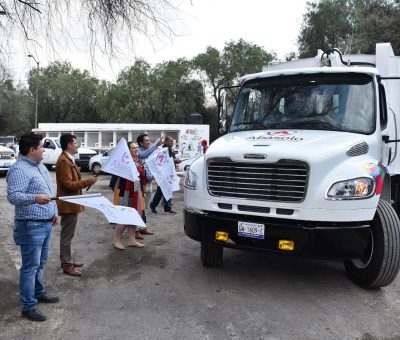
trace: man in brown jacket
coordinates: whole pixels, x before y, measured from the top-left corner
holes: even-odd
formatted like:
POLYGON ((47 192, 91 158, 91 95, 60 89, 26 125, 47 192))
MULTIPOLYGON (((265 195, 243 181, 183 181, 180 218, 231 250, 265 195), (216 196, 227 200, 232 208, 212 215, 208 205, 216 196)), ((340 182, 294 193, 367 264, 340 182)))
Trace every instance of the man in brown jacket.
MULTIPOLYGON (((56 165, 57 196, 69 196, 82 194, 82 189, 96 183, 96 177, 93 176, 86 179, 81 179, 80 168, 75 164, 74 155, 78 153, 78 144, 74 135, 70 134, 63 134, 60 138, 60 142, 63 153, 59 156, 56 165)), ((57 200, 58 212, 61 217, 60 252, 61 265, 64 273, 73 276, 81 276, 81 272, 74 267, 81 267, 84 263, 74 261, 72 257, 71 243, 74 235, 78 218, 78 214, 84 210, 84 206, 57 200)))

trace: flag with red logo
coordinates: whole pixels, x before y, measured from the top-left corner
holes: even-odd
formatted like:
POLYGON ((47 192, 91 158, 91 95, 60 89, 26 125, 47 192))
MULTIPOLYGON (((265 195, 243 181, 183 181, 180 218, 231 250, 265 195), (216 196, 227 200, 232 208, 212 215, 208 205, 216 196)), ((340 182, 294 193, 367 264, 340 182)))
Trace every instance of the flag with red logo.
POLYGON ((165 200, 169 200, 172 196, 172 192, 180 190, 179 185, 179 179, 176 173, 175 166, 173 160, 169 155, 168 148, 164 148, 160 150, 156 150, 146 161, 147 166, 157 182, 158 185, 161 189, 165 200))
POLYGON ((121 139, 107 161, 101 168, 102 171, 108 173, 113 174, 131 181, 135 181, 139 179, 139 174, 135 163, 128 148, 126 140, 122 137, 121 139))

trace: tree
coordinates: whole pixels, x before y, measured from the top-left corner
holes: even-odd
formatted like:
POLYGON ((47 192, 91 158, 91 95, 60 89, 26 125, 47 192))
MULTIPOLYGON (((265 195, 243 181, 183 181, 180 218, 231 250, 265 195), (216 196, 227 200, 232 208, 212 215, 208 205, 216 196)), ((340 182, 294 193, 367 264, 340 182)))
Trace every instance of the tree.
POLYGON ((350 37, 352 36, 353 30, 349 16, 351 13, 350 5, 348 0, 322 0, 320 1, 307 3, 307 12, 304 16, 298 39, 299 56, 302 58, 315 56, 318 49, 325 50, 329 48, 336 47, 342 50, 346 50, 350 37))
POLYGON ((204 99, 204 92, 202 84, 199 81, 191 79, 191 69, 190 64, 187 60, 183 59, 161 63, 152 68, 148 63, 143 60, 139 59, 128 69, 123 71, 119 76, 112 95, 115 105, 113 108, 117 121, 151 123, 185 123, 192 112, 202 110, 204 99))
POLYGON ((247 74, 261 72, 263 67, 276 58, 275 53, 269 53, 259 46, 240 39, 238 42, 231 41, 225 44, 222 57, 226 68, 227 76, 229 83, 231 84, 239 78, 247 74))
POLYGON ((185 59, 179 59, 176 61, 170 61, 159 64, 154 69, 152 78, 154 83, 157 96, 152 98, 154 107, 156 108, 157 115, 155 121, 161 123, 186 123, 190 114, 196 111, 201 111, 204 103, 204 92, 202 84, 198 81, 191 78, 191 63, 185 59))
POLYGON ((308 12, 304 15, 302 25, 298 39, 298 43, 300 58, 315 56, 318 49, 338 48, 345 53, 375 53, 375 45, 379 42, 390 42, 396 54, 400 54, 400 8, 399 1, 395 0, 371 0, 367 1, 359 0, 322 0, 307 3, 308 12))
POLYGON ((0 64, 0 135, 16 134, 17 135, 29 130, 33 124, 33 117, 31 114, 33 106, 33 101, 23 88, 18 88, 14 87, 11 77, 7 70, 0 64))
POLYGON ((376 42, 390 42, 395 53, 396 54, 400 54, 400 6, 398 1, 384 1, 359 1, 355 13, 355 31, 353 45, 353 50, 362 53, 375 53, 376 42))
POLYGON ((285 61, 290 61, 299 57, 298 56, 296 53, 297 52, 292 51, 292 52, 287 53, 284 58, 285 58, 285 61))
POLYGON ((224 85, 228 86, 233 84, 243 75, 262 71, 262 67, 276 58, 275 53, 269 53, 259 46, 252 44, 241 39, 236 42, 232 41, 226 43, 222 52, 219 52, 216 48, 208 47, 205 53, 200 54, 193 59, 193 65, 199 72, 204 82, 211 87, 213 97, 217 106, 219 105, 218 96, 218 88, 224 85))
POLYGON ((141 122, 145 123, 150 122, 154 119, 155 113, 149 103, 149 99, 152 95, 153 90, 150 85, 151 81, 151 67, 144 59, 137 59, 133 65, 127 69, 121 72, 117 80, 116 84, 113 88, 111 96, 113 99, 113 104, 111 110, 114 113, 114 122, 141 122))
POLYGON ((99 116, 95 105, 97 98, 98 84, 98 80, 90 76, 87 70, 83 71, 72 68, 70 63, 64 62, 53 62, 48 67, 30 71, 28 82, 31 93, 35 93, 38 86, 38 121, 53 122, 90 122, 95 121, 99 122, 99 116))
POLYGON ((216 48, 211 47, 207 47, 206 52, 198 55, 193 59, 193 63, 194 67, 198 70, 203 81, 206 85, 211 87, 212 94, 217 106, 218 104, 218 88, 229 83, 228 76, 226 70, 226 66, 220 53, 216 48))
MULTIPOLYGON (((9 43, 14 39, 24 39, 28 49, 39 46, 42 39, 46 40, 46 45, 54 46, 59 41, 60 48, 64 48, 66 44, 76 47, 75 36, 69 31, 73 30, 80 32, 81 37, 87 36, 86 42, 90 43, 90 50, 93 56, 98 50, 111 56, 116 55, 115 42, 121 36, 128 36, 130 44, 129 50, 134 50, 134 35, 138 33, 149 36, 162 35, 170 37, 173 32, 170 25, 171 18, 177 9, 173 0, 56 0, 2 0, 0 4, 0 11, 6 14, 0 17, 0 53, 6 54, 9 43)), ((123 40, 125 48, 127 40, 123 40)))

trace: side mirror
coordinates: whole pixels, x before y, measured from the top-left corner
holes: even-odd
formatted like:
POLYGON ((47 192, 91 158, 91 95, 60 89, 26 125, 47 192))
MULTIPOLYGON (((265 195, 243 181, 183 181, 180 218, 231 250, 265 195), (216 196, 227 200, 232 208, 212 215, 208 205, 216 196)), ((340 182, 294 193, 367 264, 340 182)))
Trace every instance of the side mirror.
POLYGON ((237 89, 239 89, 239 86, 228 86, 219 88, 219 119, 220 117, 218 128, 219 126, 218 133, 223 134, 227 132, 231 121, 235 105, 235 101, 237 96, 237 89))
POLYGON ((227 132, 226 125, 226 120, 219 120, 219 129, 218 131, 220 135, 225 134, 227 132))
POLYGON ((219 119, 220 117, 218 128, 218 133, 221 134, 221 135, 226 133, 227 131, 227 125, 226 123, 228 114, 227 109, 227 92, 225 91, 221 93, 220 98, 220 106, 219 119))

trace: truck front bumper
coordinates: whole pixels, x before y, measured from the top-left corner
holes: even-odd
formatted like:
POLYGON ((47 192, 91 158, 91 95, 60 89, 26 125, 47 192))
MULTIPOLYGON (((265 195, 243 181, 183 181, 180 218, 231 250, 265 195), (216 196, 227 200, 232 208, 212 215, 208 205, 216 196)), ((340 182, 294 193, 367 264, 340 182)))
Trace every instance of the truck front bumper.
POLYGON ((313 257, 349 259, 362 257, 366 252, 370 238, 370 227, 369 222, 340 222, 336 223, 330 222, 306 221, 285 219, 281 219, 235 214, 228 214, 219 212, 194 210, 186 207, 184 213, 184 228, 186 235, 195 240, 204 243, 215 243, 224 247, 248 250, 255 250, 313 257), (262 224, 265 226, 265 239, 242 237, 238 235, 238 221, 262 224), (294 251, 288 251, 278 249, 279 240, 290 240, 294 242, 294 251), (223 231, 229 233, 229 238, 227 242, 215 241, 215 231, 223 231))

